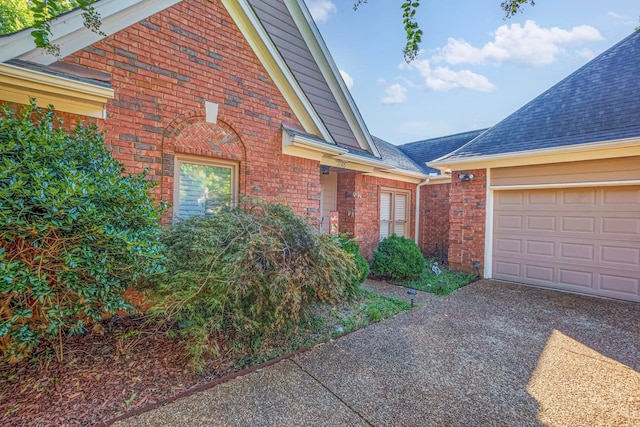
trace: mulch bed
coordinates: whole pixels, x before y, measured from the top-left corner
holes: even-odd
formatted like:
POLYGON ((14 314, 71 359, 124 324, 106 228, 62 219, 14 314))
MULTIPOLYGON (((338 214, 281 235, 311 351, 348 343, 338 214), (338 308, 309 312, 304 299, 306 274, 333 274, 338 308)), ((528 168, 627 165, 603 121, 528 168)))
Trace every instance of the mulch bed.
POLYGON ((25 361, 12 366, 0 361, 0 426, 91 426, 137 408, 170 398, 196 384, 213 380, 234 370, 233 362, 222 360, 213 361, 206 372, 198 374, 188 367, 189 358, 181 340, 168 338, 165 331, 144 324, 143 319, 119 318, 117 322, 105 323, 105 328, 113 328, 112 333, 98 334, 93 333, 69 338, 65 344, 64 362, 58 362, 54 351, 49 347, 42 347, 35 362, 25 361))

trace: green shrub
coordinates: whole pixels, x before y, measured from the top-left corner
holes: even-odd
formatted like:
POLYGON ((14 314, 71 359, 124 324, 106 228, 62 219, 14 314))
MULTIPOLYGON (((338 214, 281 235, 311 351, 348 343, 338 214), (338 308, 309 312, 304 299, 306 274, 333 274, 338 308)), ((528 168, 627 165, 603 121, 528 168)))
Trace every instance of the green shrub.
POLYGON ((165 233, 162 240, 166 246, 167 270, 157 282, 156 293, 160 298, 155 310, 158 314, 177 321, 188 341, 195 365, 200 365, 204 353, 216 350, 215 337, 221 334, 233 341, 236 351, 250 351, 279 334, 284 335, 314 301, 335 303, 354 292, 350 285, 357 273, 352 256, 342 250, 338 241, 330 236, 318 235, 306 219, 296 215, 291 208, 280 204, 267 204, 259 202, 244 202, 239 208, 227 209, 208 217, 192 217, 177 223, 165 233))
POLYGON ((417 244, 411 240, 403 237, 393 235, 382 240, 373 256, 372 269, 374 274, 394 280, 401 280, 417 276, 421 273, 425 265, 425 260, 417 244))
POLYGON ((354 290, 358 288, 360 284, 364 282, 368 276, 370 271, 369 263, 361 254, 360 247, 354 239, 349 238, 346 233, 341 233, 338 238, 342 248, 348 253, 352 254, 355 265, 358 273, 351 285, 354 290))
POLYGON ((59 339, 57 349, 61 358, 61 339, 64 334, 82 332, 87 321, 100 320, 105 312, 111 313, 128 307, 122 297, 123 291, 139 276, 159 269, 159 222, 161 211, 148 196, 152 184, 141 176, 123 176, 123 166, 111 157, 103 144, 103 136, 96 126, 83 126, 79 124, 70 132, 65 130, 51 107, 45 110, 39 109, 33 103, 15 114, 5 106, 0 113, 0 294, 0 349, 5 359, 14 362, 26 357, 43 338, 59 339))

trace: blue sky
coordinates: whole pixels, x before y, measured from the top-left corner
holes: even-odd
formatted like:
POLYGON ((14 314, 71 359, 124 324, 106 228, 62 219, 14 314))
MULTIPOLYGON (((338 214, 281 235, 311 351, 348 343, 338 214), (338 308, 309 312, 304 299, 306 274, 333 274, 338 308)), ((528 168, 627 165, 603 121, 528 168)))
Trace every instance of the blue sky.
POLYGON ((370 0, 354 13, 352 0, 305 0, 372 134, 393 143, 398 144, 492 126, 628 35, 639 25, 640 5, 637 0, 537 0, 534 7, 526 6, 523 13, 509 20, 504 20, 499 0, 422 1, 417 17, 424 32, 421 55, 409 65, 404 64, 402 50, 405 41, 401 18, 400 0, 370 0))

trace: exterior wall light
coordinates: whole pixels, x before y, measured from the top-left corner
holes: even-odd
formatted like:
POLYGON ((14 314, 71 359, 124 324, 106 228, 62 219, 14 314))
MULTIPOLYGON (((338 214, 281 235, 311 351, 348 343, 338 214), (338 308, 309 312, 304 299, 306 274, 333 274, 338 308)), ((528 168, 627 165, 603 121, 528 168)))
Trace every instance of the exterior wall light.
POLYGON ((470 181, 474 179, 476 175, 472 174, 467 174, 461 173, 459 174, 458 175, 458 179, 461 181, 470 181))

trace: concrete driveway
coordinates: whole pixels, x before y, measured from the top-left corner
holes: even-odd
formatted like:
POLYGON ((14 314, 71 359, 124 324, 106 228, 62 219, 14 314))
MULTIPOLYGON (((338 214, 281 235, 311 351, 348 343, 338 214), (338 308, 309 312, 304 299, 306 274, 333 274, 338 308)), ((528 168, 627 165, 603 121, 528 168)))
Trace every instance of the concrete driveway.
MULTIPOLYGON (((445 298, 422 293, 418 297, 423 306, 389 320, 373 325, 293 358, 133 418, 121 421, 117 426, 304 426, 308 425, 367 426, 640 426, 640 305, 483 280, 468 286, 445 298)), ((406 293, 377 285, 385 292, 406 293)))

